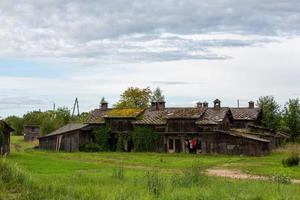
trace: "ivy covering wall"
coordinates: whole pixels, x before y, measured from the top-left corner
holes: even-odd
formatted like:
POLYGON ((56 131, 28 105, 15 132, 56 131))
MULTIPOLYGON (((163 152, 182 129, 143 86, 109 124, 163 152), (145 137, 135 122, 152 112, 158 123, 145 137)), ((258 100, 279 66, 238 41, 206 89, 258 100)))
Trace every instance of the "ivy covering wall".
POLYGON ((133 151, 139 152, 143 152, 156 151, 157 135, 154 131, 153 128, 149 127, 144 127, 136 126, 132 132, 131 135, 131 137, 133 141, 134 146, 133 151))
MULTIPOLYGON (((3 136, 4 126, 3 122, 0 122, 0 151, 2 147, 3 141, 3 136)), ((0 152, 1 154, 1 151, 0 152)))

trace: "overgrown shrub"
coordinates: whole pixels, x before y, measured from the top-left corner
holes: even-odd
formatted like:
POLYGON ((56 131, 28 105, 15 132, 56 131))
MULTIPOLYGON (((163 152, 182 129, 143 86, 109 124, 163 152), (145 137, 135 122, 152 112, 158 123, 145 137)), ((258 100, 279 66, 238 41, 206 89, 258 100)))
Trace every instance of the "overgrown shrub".
POLYGON ((105 125, 107 126, 103 126, 96 128, 94 128, 92 132, 93 133, 95 137, 96 143, 99 147, 99 151, 108 151, 112 150, 110 148, 109 141, 111 137, 109 126, 110 125, 105 125))
POLYGON ((132 150, 139 152, 146 152, 153 151, 156 149, 157 135, 151 127, 142 127, 136 126, 138 127, 135 127, 131 134, 132 139, 134 144, 134 149, 132 150))
POLYGON ((120 133, 119 135, 118 133, 118 138, 117 142, 116 151, 121 152, 125 151, 124 150, 124 137, 122 133, 120 133))
POLYGON ((124 168, 122 165, 121 167, 115 168, 113 171, 112 177, 117 178, 115 179, 123 180, 124 178, 124 168))
POLYGON ((176 174, 172 176, 171 180, 173 185, 176 185, 182 187, 189 187, 203 185, 207 183, 208 181, 208 177, 204 175, 199 167, 198 167, 195 166, 190 169, 184 170, 182 174, 176 174))
POLYGON ((10 164, 4 160, 1 160, 0 163, 0 181, 4 183, 4 184, 17 186, 21 185, 27 181, 28 181, 27 178, 21 170, 15 165, 10 164))
POLYGON ((87 152, 96 152, 100 151, 101 147, 97 144, 93 143, 86 143, 88 144, 81 145, 79 148, 80 151, 87 152))
POLYGON ((164 181, 163 177, 159 176, 158 172, 156 171, 152 172, 147 172, 145 176, 145 178, 147 186, 148 191, 156 197, 160 195, 164 189, 164 185, 165 181, 164 181))
POLYGON ((299 165, 300 157, 299 159, 299 154, 295 153, 294 152, 291 156, 286 159, 284 159, 282 160, 282 164, 286 167, 296 166, 299 165))

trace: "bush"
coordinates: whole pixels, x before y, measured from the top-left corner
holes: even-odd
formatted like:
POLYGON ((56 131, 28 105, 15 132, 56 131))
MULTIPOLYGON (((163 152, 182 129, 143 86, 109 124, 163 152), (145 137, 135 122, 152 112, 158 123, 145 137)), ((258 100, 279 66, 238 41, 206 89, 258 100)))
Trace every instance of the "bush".
POLYGON ((144 152, 155 151, 156 148, 157 136, 152 128, 148 127, 135 127, 131 135, 134 145, 134 151, 140 152, 144 152))
POLYGON ((282 160, 282 164, 286 167, 296 166, 299 165, 300 157, 299 159, 299 154, 295 153, 294 152, 291 156, 286 159, 284 159, 282 160))
POLYGON ((16 165, 12 165, 8 163, 4 160, 1 160, 0 163, 0 181, 5 184, 16 185, 21 185, 25 183, 25 181, 28 181, 26 176, 24 174, 16 165))
POLYGON ((122 166, 118 168, 115 168, 112 175, 112 177, 113 177, 117 179, 122 180, 124 179, 124 167, 122 166))
POLYGON ((122 133, 119 133, 118 136, 117 142, 116 151, 120 152, 124 152, 124 137, 122 133))
POLYGON ((163 178, 159 176, 159 175, 156 171, 154 172, 147 172, 145 176, 146 181, 148 190, 150 193, 157 197, 161 194, 164 188, 164 180, 163 178))
POLYGON ((112 150, 110 148, 109 141, 111 137, 110 130, 108 127, 110 125, 105 125, 107 126, 103 126, 96 128, 94 128, 92 132, 94 134, 96 141, 96 143, 99 147, 99 151, 108 151, 112 150))
POLYGON ((95 152, 100 151, 101 147, 97 144, 91 143, 86 143, 88 144, 81 145, 79 148, 80 151, 89 152, 95 152))
POLYGON ((185 170, 184 170, 182 174, 178 175, 175 175, 171 177, 172 184, 182 187, 189 187, 203 185, 207 183, 208 179, 208 177, 204 175, 199 167, 192 167, 191 169, 185 170))

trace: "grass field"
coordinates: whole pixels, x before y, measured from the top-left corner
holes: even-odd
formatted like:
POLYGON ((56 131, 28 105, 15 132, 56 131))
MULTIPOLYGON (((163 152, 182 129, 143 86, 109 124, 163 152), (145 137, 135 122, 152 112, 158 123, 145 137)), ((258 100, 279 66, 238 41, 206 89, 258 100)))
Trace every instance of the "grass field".
POLYGON ((25 143, 21 137, 12 137, 12 153, 6 160, 1 162, 0 199, 121 199, 221 199, 299 199, 300 193, 300 186, 295 184, 283 184, 266 180, 262 181, 250 180, 232 180, 216 177, 207 177, 203 172, 209 168, 217 168, 238 169, 246 173, 268 176, 276 174, 287 175, 293 178, 300 179, 300 166, 288 168, 282 166, 281 160, 289 156, 291 151, 298 151, 297 147, 290 147, 274 152, 271 156, 261 157, 229 156, 221 155, 198 155, 176 154, 142 153, 120 153, 116 152, 98 153, 56 153, 37 150, 32 148, 37 143, 25 143))

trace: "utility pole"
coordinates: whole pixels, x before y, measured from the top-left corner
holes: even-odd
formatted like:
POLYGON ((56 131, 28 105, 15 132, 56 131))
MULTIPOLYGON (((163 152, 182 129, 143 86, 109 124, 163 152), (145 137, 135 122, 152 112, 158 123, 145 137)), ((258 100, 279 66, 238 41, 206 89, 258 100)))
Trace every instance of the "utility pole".
POLYGON ((75 113, 75 109, 77 109, 77 116, 81 115, 80 114, 79 109, 79 104, 78 99, 76 96, 75 102, 73 108, 72 115, 73 117, 75 113))
POLYGON ((237 103, 237 107, 239 108, 240 107, 240 103, 238 98, 237 103))

